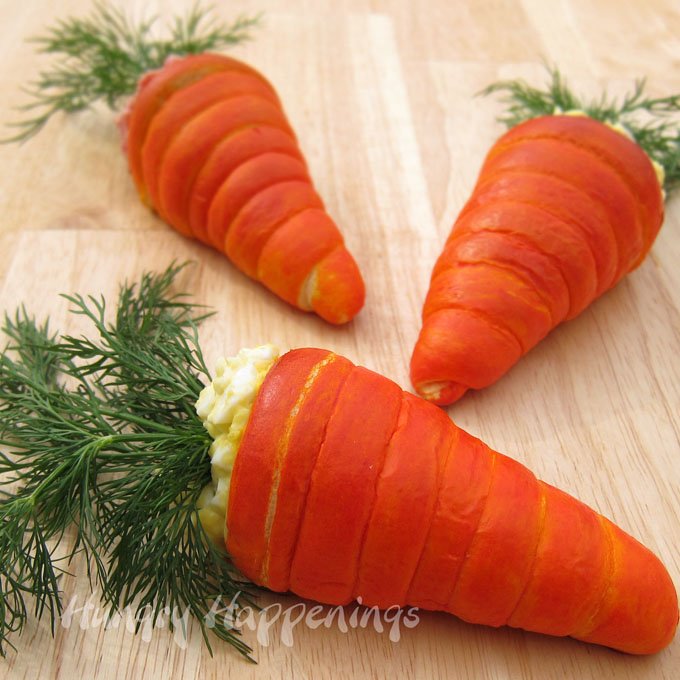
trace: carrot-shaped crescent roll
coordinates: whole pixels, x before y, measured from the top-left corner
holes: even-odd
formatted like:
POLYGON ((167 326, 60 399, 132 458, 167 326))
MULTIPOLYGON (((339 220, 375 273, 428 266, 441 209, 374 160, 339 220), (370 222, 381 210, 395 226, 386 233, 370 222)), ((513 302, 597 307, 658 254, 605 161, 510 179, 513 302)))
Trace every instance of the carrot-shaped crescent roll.
POLYGON ((657 124, 636 122, 636 114, 644 110, 663 117, 680 110, 678 97, 651 99, 644 97, 641 84, 621 105, 605 103, 586 107, 567 90, 556 71, 549 92, 540 92, 521 83, 502 83, 488 90, 509 90, 510 114, 505 120, 511 129, 493 145, 483 164, 474 190, 458 216, 434 269, 422 314, 422 328, 411 359, 411 377, 417 393, 438 404, 450 404, 470 389, 481 389, 495 382, 558 324, 574 317, 644 260, 663 222, 665 189, 672 189, 680 177, 678 135, 666 119, 657 124))
POLYGON ((247 652, 234 624, 239 604, 248 603, 243 577, 274 591, 289 591, 324 604, 341 605, 360 599, 365 606, 384 608, 406 605, 448 612, 470 622, 572 637, 635 654, 651 654, 670 644, 678 622, 678 600, 669 574, 654 554, 597 512, 534 476, 529 470, 458 428, 440 408, 399 388, 394 382, 325 349, 297 349, 282 356, 269 344, 220 361, 210 377, 196 337, 194 309, 168 290, 176 269, 123 289, 112 325, 105 320, 103 301, 71 296, 74 312, 91 320, 95 333, 54 338, 21 311, 5 320, 5 331, 13 341, 0 362, 0 447, 13 447, 0 456, 0 470, 16 483, 0 502, 0 585, 0 654, 8 634, 21 629, 33 594, 37 614, 60 612, 59 587, 49 547, 73 521, 77 542, 96 569, 105 601, 117 606, 153 607, 156 616, 173 607, 191 611, 202 626, 247 652), (63 372, 70 378, 64 386, 57 381, 63 372))
POLYGON ((77 110, 104 96, 112 106, 122 96, 134 94, 119 122, 132 177, 143 201, 171 226, 187 237, 195 238, 225 254, 236 267, 297 308, 314 312, 334 325, 352 320, 364 304, 364 282, 341 234, 312 183, 303 154, 274 89, 262 74, 241 61, 207 51, 243 39, 251 21, 241 20, 226 30, 218 27, 203 35, 197 29, 201 14, 195 9, 167 42, 156 42, 147 37, 148 24, 132 29, 121 14, 99 6, 89 21, 71 19, 59 24, 44 41, 46 52, 67 54, 70 60, 62 70, 73 74, 72 80, 54 79, 47 73, 37 85, 37 100, 48 107, 43 115, 24 124, 16 138, 25 138, 36 132, 56 110, 77 110), (108 68, 100 67, 104 58, 108 68))
POLYGON ((340 234, 312 183, 302 153, 273 88, 257 71, 234 59, 216 54, 202 54, 169 61, 159 70, 146 76, 130 105, 122 124, 130 168, 142 198, 168 223, 187 236, 194 237, 224 253, 243 272, 257 280, 287 302, 303 310, 314 311, 330 323, 347 323, 364 304, 364 288, 361 275, 340 234))
MULTIPOLYGON (((276 591, 287 591, 328 604, 347 604, 358 598, 368 606, 410 605, 448 612, 470 622, 494 626, 504 625, 601 644, 634 654, 649 654, 664 648, 674 636, 678 620, 678 599, 668 572, 654 554, 598 513, 558 489, 537 479, 528 469, 461 430, 437 407, 400 389, 395 383, 326 350, 303 349, 290 351, 272 366, 260 387, 235 456, 228 495, 226 545, 233 562, 251 581, 276 591)), ((198 402, 198 412, 210 422, 212 412, 220 419, 229 398, 228 367, 198 402)))

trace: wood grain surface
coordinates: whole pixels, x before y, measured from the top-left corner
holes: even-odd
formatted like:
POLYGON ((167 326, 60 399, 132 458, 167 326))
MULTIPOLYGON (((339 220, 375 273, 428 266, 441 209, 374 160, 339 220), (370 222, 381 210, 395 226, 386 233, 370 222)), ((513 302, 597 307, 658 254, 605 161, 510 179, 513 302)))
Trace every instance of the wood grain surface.
MULTIPOLYGON (((271 340, 282 347, 319 346, 333 349, 409 387, 407 368, 432 265, 455 216, 471 188, 486 150, 499 134, 499 102, 474 95, 496 78, 523 76, 538 85, 545 79, 541 61, 557 64, 578 91, 623 93, 635 77, 647 76, 651 95, 680 92, 680 4, 672 0, 234 0, 219 5, 218 16, 264 11, 263 23, 252 42, 232 50, 271 78, 297 132, 319 189, 367 278, 367 307, 350 325, 339 329, 292 309, 235 270, 223 256, 175 234, 138 202, 120 147, 114 113, 102 107, 69 117, 58 116, 28 144, 0 147, 0 284, 2 308, 12 310, 22 301, 39 316, 50 314, 54 327, 77 331, 60 291, 114 295, 120 282, 186 257, 197 263, 182 274, 181 286, 218 312, 202 329, 202 343, 209 360, 243 346, 271 340)), ((449 411, 461 426, 530 467, 538 476, 592 505, 659 554, 680 586, 680 196, 668 202, 665 224, 645 264, 579 317, 556 330, 494 387, 466 397, 449 411)), ((288 639, 281 618, 264 634, 245 630, 259 665, 247 665, 229 646, 217 643, 211 658, 196 627, 190 627, 187 646, 178 645, 166 628, 135 636, 123 624, 106 631, 88 609, 63 620, 52 638, 47 622, 31 622, 0 669, 2 678, 461 678, 680 678, 680 639, 655 657, 637 658, 571 640, 469 625, 447 615, 420 612, 420 623, 391 642, 388 629, 296 626, 288 639)), ((0 124, 17 118, 13 108, 26 100, 20 89, 46 62, 25 39, 60 17, 89 10, 87 0, 0 2, 0 124)), ((132 2, 119 3, 137 16, 156 12, 162 18, 187 9, 189 0, 132 2)), ((74 596, 82 608, 89 594, 82 564, 62 581, 66 603, 74 596)), ((291 596, 264 595, 262 605, 281 603, 284 612, 301 601, 291 596)))

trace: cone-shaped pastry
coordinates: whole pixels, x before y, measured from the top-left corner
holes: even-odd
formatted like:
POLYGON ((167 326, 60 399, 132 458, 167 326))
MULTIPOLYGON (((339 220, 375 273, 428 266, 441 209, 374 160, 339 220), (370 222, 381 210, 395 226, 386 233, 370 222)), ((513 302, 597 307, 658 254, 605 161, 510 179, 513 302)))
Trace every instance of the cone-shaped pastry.
MULTIPOLYGON (((664 214, 664 170, 645 150, 653 149, 669 170, 665 178, 669 185, 680 177, 676 159, 673 166, 672 141, 667 131, 638 131, 639 145, 625 128, 598 121, 580 111, 530 118, 534 111, 518 112, 518 117, 530 117, 512 128, 494 144, 486 158, 472 194, 459 215, 433 271, 422 315, 423 325, 412 356, 411 376, 416 392, 438 404, 450 404, 471 388, 480 390, 496 381, 558 324, 574 317, 643 261, 661 226, 664 214)), ((513 95, 520 103, 525 90, 513 91, 513 95)), ((605 119, 611 110, 590 112, 605 119)))
MULTIPOLYGON (((649 550, 586 505, 538 479, 529 470, 461 430, 437 407, 400 389, 395 383, 326 350, 302 349, 287 353, 263 376, 235 456, 228 493, 226 545, 234 564, 251 580, 275 591, 287 591, 328 604, 346 604, 359 597, 368 606, 410 605, 449 612, 471 622, 495 626, 508 625, 552 635, 569 636, 636 654, 654 653, 670 643, 678 622, 677 596, 667 570, 649 550)), ((199 402, 199 414, 211 409, 221 417, 235 398, 228 386, 229 369, 213 381, 225 392, 219 399, 209 386, 199 402)), ((239 390, 244 378, 234 376, 239 390)))
POLYGON ((364 299, 364 283, 355 262, 347 250, 342 237, 315 190, 294 133, 287 120, 275 91, 261 74, 240 61, 218 54, 202 54, 170 60, 159 70, 146 75, 126 115, 124 128, 129 165, 141 197, 168 223, 185 235, 197 238, 224 253, 241 270, 296 307, 312 311, 331 323, 346 323, 361 309, 364 299))

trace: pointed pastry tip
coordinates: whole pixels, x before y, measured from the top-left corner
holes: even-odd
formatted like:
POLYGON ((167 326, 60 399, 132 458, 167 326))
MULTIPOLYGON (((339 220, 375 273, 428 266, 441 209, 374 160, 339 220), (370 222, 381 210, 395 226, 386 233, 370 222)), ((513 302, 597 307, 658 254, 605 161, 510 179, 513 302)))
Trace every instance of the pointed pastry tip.
POLYGON ((322 318, 332 324, 343 324, 348 322, 362 309, 365 299, 365 288, 363 280, 356 263, 352 256, 345 247, 341 246, 329 253, 317 266, 310 280, 310 289, 309 301, 312 310, 322 318))

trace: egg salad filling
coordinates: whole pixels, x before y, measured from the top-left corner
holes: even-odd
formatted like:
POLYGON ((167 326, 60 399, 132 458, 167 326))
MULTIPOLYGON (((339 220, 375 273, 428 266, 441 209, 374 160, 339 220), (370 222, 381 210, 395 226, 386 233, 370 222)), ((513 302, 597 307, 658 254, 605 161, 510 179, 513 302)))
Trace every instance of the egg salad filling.
POLYGON ((199 520, 210 537, 217 545, 224 545, 226 537, 226 513, 232 470, 242 436, 256 396, 268 372, 279 356, 279 350, 270 343, 252 349, 242 348, 236 356, 218 359, 214 379, 201 392, 195 406, 197 414, 213 439, 209 452, 211 460, 211 482, 204 487, 197 502, 199 520))

